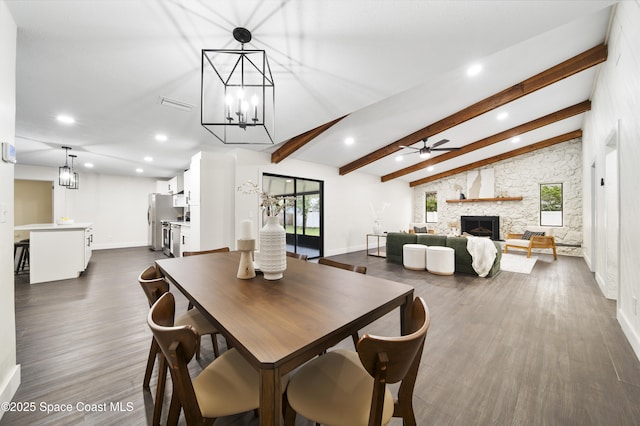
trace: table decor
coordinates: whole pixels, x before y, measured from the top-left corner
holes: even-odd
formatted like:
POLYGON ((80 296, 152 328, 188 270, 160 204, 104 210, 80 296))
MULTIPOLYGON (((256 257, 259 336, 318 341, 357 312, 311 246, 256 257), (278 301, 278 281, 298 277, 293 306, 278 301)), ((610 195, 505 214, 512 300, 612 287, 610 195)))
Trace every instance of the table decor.
POLYGON ((286 231, 279 222, 278 217, 286 208, 293 205, 296 197, 275 195, 260 190, 256 184, 248 180, 246 183, 238 187, 238 191, 247 194, 258 194, 260 199, 260 205, 266 215, 265 224, 259 233, 259 244, 260 248, 258 262, 265 279, 270 280, 277 280, 283 278, 283 273, 286 269, 286 231))
POLYGON ((237 278, 244 279, 250 279, 255 277, 256 275, 253 262, 253 253, 255 249, 255 239, 252 238, 252 220, 244 220, 242 223, 242 229, 241 238, 237 240, 237 247, 241 254, 237 276, 237 278))

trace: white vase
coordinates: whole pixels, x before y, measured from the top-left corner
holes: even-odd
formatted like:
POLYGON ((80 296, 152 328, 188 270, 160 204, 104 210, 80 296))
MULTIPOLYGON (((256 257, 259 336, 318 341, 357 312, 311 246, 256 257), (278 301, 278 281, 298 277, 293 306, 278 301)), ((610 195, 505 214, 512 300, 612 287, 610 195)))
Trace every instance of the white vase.
POLYGON ((265 279, 270 280, 276 280, 282 278, 284 269, 286 271, 286 234, 285 230, 278 222, 277 216, 267 216, 266 223, 259 233, 260 245, 259 265, 265 279))
POLYGON ((379 220, 375 220, 374 222, 373 229, 373 233, 376 234, 382 234, 382 230, 380 221, 379 220))

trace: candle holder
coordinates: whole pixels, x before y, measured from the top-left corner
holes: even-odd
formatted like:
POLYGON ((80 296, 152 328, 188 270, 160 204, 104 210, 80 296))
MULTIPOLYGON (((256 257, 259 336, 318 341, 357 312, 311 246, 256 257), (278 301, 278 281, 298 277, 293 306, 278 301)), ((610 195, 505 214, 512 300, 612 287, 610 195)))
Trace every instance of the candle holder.
POLYGON ((255 248, 255 239, 238 239, 237 242, 237 247, 241 254, 237 277, 241 279, 250 279, 256 276, 253 264, 253 258, 252 254, 255 248))

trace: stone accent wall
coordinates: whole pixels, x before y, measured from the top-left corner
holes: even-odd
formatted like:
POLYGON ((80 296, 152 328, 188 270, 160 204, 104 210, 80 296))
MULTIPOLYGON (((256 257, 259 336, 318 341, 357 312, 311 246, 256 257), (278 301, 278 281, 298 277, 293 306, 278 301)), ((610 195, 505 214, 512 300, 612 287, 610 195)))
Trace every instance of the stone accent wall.
POLYGON ((508 233, 521 233, 527 225, 539 225, 539 185, 547 183, 563 183, 563 227, 552 228, 560 254, 582 256, 582 187, 582 139, 575 139, 570 141, 501 161, 482 168, 494 168, 495 197, 510 197, 523 196, 522 201, 475 202, 463 203, 447 203, 446 199, 458 199, 460 192, 466 193, 467 178, 466 172, 439 180, 414 188, 414 222, 425 222, 425 192, 437 192, 438 206, 438 223, 430 224, 429 228, 434 228, 437 234, 456 235, 460 232, 460 216, 500 216, 500 238, 504 239, 508 233))

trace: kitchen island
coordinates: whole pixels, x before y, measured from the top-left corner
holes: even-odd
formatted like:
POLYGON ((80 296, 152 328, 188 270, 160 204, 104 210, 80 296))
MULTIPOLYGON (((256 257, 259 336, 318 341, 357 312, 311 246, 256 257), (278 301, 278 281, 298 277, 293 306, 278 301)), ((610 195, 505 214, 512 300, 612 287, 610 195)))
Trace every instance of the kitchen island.
POLYGON ((92 252, 93 234, 92 223, 79 223, 59 225, 52 223, 34 224, 15 226, 15 231, 29 231, 30 247, 29 269, 30 273, 30 284, 76 278, 86 269, 92 252))

